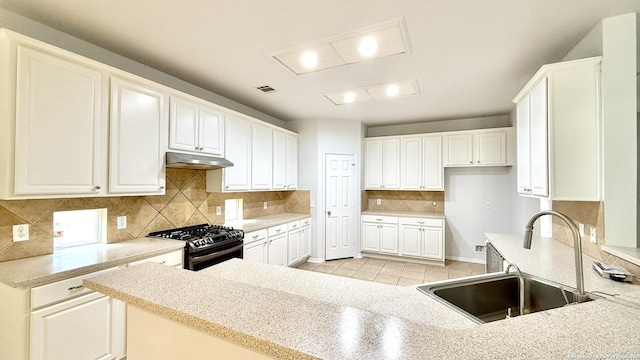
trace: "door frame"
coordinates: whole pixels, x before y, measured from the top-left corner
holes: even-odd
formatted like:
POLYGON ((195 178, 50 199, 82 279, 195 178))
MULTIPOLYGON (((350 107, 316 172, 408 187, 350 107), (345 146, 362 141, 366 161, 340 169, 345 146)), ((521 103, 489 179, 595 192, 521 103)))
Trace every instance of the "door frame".
POLYGON ((326 202, 326 175, 327 157, 330 155, 344 155, 353 157, 354 165, 354 180, 353 184, 354 198, 353 216, 354 222, 354 229, 353 233, 354 239, 354 245, 353 258, 362 258, 361 247, 361 211, 362 171, 361 162, 356 153, 342 152, 322 152, 322 170, 320 191, 318 205, 318 224, 321 229, 321 252, 322 256, 320 260, 323 262, 326 261, 326 202))

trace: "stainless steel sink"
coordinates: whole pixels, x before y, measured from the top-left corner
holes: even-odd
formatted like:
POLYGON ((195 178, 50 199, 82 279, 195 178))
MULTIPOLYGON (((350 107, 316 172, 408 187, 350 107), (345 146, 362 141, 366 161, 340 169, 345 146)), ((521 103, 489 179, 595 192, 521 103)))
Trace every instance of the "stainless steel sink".
MULTIPOLYGON (((486 323, 511 317, 520 316, 520 279, 516 274, 493 273, 419 286, 418 290, 454 309, 478 323, 486 323)), ((576 303, 577 290, 546 280, 523 273, 523 315, 560 307, 576 303)), ((592 294, 587 294, 589 301, 599 298, 592 294)))

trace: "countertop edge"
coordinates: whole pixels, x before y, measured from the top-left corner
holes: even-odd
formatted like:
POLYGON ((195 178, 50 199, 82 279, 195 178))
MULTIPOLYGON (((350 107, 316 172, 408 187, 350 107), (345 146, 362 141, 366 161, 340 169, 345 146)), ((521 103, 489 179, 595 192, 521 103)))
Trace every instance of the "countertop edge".
POLYGON ((403 211, 381 210, 362 210, 361 213, 363 215, 376 215, 387 216, 408 217, 423 218, 442 219, 446 218, 444 214, 438 213, 415 212, 403 211))
MULTIPOLYGON (((62 280, 84 275, 103 270, 128 264, 134 262, 169 253, 184 248, 183 242, 177 242, 162 248, 151 250, 113 260, 104 261, 93 264, 81 266, 44 275, 40 275, 32 278, 19 281, 14 281, 12 278, 5 276, 0 271, 0 282, 14 288, 31 288, 62 280)), ((53 256, 52 254, 42 256, 53 256)), ((121 244, 125 242, 111 244, 121 244)), ((133 241, 140 240, 135 238, 133 241)), ((19 259, 18 261, 26 259, 19 259)))

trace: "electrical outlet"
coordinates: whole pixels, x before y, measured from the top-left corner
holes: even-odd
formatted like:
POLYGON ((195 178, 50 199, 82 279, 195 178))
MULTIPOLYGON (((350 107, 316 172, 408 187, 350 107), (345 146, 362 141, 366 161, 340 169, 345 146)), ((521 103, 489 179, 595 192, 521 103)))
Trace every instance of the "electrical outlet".
POLYGON ((381 205, 382 201, 381 203, 381 199, 376 199, 376 205, 381 205))
POLYGON ((216 215, 221 215, 222 211, 221 213, 221 206, 216 206, 216 215))
POLYGON ((263 209, 267 209, 268 207, 268 205, 266 201, 264 202, 263 203, 263 209))
POLYGON ((315 201, 311 200, 310 203, 310 208, 314 208, 315 206, 315 201))
POLYGON ((591 227, 590 230, 590 242, 595 244, 596 242, 597 244, 596 228, 591 227))
POLYGON ((579 234, 581 238, 584 238, 585 234, 585 231, 584 224, 580 223, 578 225, 579 230, 579 234))
POLYGON ((484 252, 485 250, 485 246, 483 245, 475 245, 475 251, 478 252, 484 252))
POLYGON ((119 230, 126 229, 127 225, 127 217, 125 216, 118 216, 117 219, 117 229, 119 230))
POLYGON ((437 201, 433 201, 432 204, 433 206, 437 206, 437 201))
POLYGON ((17 242, 29 240, 29 224, 23 224, 19 225, 13 225, 13 242, 17 242))

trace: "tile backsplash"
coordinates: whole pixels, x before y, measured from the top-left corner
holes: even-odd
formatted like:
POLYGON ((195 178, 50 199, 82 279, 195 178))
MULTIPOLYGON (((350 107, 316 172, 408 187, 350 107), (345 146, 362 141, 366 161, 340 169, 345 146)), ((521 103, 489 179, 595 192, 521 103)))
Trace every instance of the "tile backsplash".
POLYGON ((397 211, 420 212, 444 214, 444 192, 440 191, 390 191, 368 190, 362 192, 362 210, 386 210, 397 211), (380 199, 381 204, 377 205, 377 199, 380 199), (436 202, 435 206, 432 204, 436 202))
MULTIPOLYGON (((601 246, 605 244, 604 233, 604 206, 603 202, 572 201, 553 201, 552 206, 553 210, 563 213, 573 220, 576 224, 581 223, 585 225, 585 234, 581 242, 584 253, 607 264, 617 264, 634 274, 640 276, 640 266, 638 266, 601 250, 601 246), (592 227, 596 228, 596 244, 591 243, 589 234, 592 227)), ((573 237, 571 229, 562 221, 554 217, 553 220, 553 238, 564 243, 569 246, 573 247, 573 237)))
POLYGON ((310 213, 310 194, 309 190, 223 193, 206 193, 206 172, 201 170, 167 169, 166 195, 152 196, 106 197, 92 198, 69 198, 34 200, 0 200, 0 261, 4 261, 53 253, 53 211, 61 211, 106 208, 108 213, 108 242, 113 243, 143 237, 150 232, 154 231, 203 223, 223 224, 225 215, 216 215, 216 206, 221 206, 223 214, 225 199, 243 199, 243 217, 246 219, 280 213, 310 213), (19 224, 30 224, 30 241, 12 243, 12 226, 19 224), (117 216, 127 216, 127 228, 122 230, 116 229, 116 220, 117 216), (267 209, 263 209, 263 202, 267 202, 267 209))

